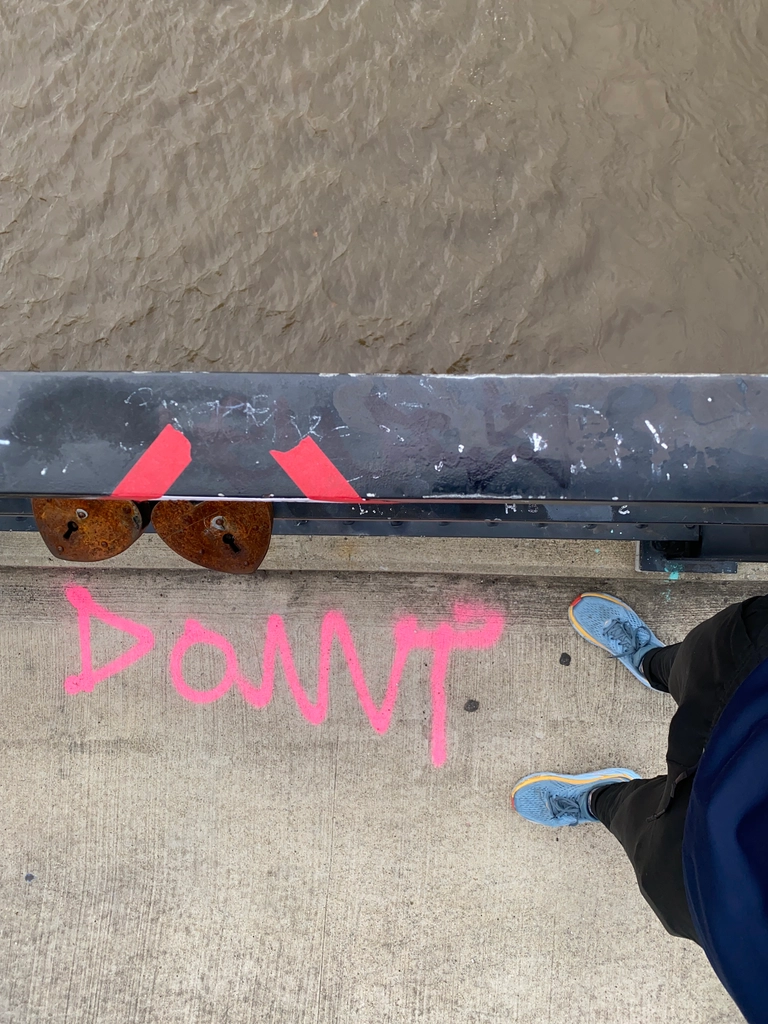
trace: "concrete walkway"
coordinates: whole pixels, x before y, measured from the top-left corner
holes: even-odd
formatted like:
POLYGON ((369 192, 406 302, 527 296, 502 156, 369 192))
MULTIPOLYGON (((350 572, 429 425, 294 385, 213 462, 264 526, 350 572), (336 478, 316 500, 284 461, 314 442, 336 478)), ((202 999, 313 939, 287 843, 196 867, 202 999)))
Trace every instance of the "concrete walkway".
POLYGON ((463 1024, 730 1024, 742 1020, 696 946, 668 937, 640 896, 621 848, 601 826, 549 831, 527 824, 509 809, 509 788, 520 775, 539 769, 577 771, 618 764, 652 775, 662 771, 671 698, 646 691, 619 665, 578 639, 566 621, 567 603, 583 588, 619 591, 670 643, 723 605, 761 591, 759 584, 712 577, 677 581, 595 569, 567 575, 504 576, 274 571, 239 580, 192 569, 51 569, 42 558, 0 569, 0 729, 3 808, 0 818, 0 1023, 5 1024, 463 1024), (93 666, 117 669, 100 682, 80 669, 90 626, 93 666), (327 716, 318 695, 318 676, 329 679, 327 716), (379 705, 402 669, 396 703, 379 705), (264 682, 274 659, 274 692, 269 704, 264 682), (391 674, 397 635, 402 659, 391 674))

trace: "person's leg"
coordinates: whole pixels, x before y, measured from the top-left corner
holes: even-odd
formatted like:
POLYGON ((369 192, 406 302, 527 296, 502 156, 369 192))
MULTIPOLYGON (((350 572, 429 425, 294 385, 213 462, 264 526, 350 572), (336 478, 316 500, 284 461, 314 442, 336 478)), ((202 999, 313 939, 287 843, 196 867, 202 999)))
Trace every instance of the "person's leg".
POLYGON ((654 819, 665 788, 666 776, 610 785, 595 791, 591 801, 591 812, 606 826, 622 845, 633 867, 641 894, 669 933, 698 943, 698 937, 690 913, 684 887, 682 853, 684 826, 692 779, 681 783, 674 800, 664 815, 654 819))
POLYGON ((731 679, 742 670, 745 662, 754 661, 767 646, 760 641, 760 634, 768 625, 768 595, 760 595, 742 602, 734 603, 693 628, 681 643, 650 651, 643 659, 642 667, 653 680, 655 688, 666 688, 680 705, 693 687, 709 689, 726 679, 731 679), (682 659, 677 666, 678 656, 682 659))
POLYGON ((657 813, 663 813, 673 796, 678 782, 695 771, 713 727, 736 688, 768 654, 768 595, 761 595, 731 605, 694 628, 681 643, 665 647, 631 608, 610 595, 588 594, 575 599, 569 610, 571 621, 585 638, 605 648, 651 688, 668 691, 679 706, 671 722, 667 755, 668 779, 657 813))
POLYGON ((768 655, 768 596, 760 596, 731 605, 694 628, 681 643, 649 651, 642 659, 642 670, 653 687, 668 691, 679 705, 670 727, 667 776, 608 786, 592 792, 590 810, 622 844, 633 866, 641 892, 669 933, 698 941, 685 896, 682 862, 682 842, 693 773, 721 711, 741 681, 768 655))
POLYGON ((645 654, 641 662, 640 670, 652 688, 664 692, 668 692, 668 682, 671 671, 681 645, 680 642, 669 646, 653 649, 645 654))
MULTIPOLYGON (((721 616, 727 619, 732 617, 738 608, 747 634, 753 644, 758 645, 758 636, 768 624, 768 596, 761 595, 728 607, 711 619, 699 624, 689 636, 694 636, 697 647, 699 642, 698 632, 714 636, 720 627, 717 621, 721 616)), ((664 647, 655 648, 646 653, 641 662, 640 670, 654 689, 669 692, 669 682, 675 660, 683 644, 678 643, 664 647)), ((677 684, 674 695, 679 703, 686 687, 682 684, 689 673, 685 672, 685 677, 678 673, 677 684)), ((705 649, 702 653, 704 658, 709 658, 709 651, 705 649)))
POLYGON ((671 935, 698 941, 687 903, 683 878, 682 849, 685 816, 690 793, 690 780, 683 784, 669 812, 659 818, 655 814, 665 788, 666 776, 645 780, 629 769, 609 768, 580 775, 538 773, 519 780, 512 792, 512 803, 519 814, 531 822, 552 827, 575 826, 592 822, 604 824, 620 842, 633 866, 641 893, 671 935))
POLYGON ((589 781, 570 789, 587 776, 530 776, 519 782, 512 799, 522 815, 546 824, 559 824, 561 790, 567 793, 563 825, 600 820, 620 842, 633 865, 641 892, 670 934, 698 941, 688 908, 683 879, 682 843, 693 774, 719 714, 738 686, 768 654, 768 595, 730 606, 693 629, 681 644, 665 648, 631 608, 610 595, 588 594, 575 599, 569 610, 570 621, 584 638, 609 651, 644 683, 667 689, 679 705, 670 727, 667 775, 648 780, 613 781, 608 785, 593 772, 589 781), (648 678, 639 670, 648 660, 648 678), (548 821, 545 814, 554 809, 555 815, 548 821), (578 812, 566 813, 578 804, 578 812), (524 801, 529 800, 530 815, 524 801))
POLYGON ((729 606, 692 629, 679 646, 666 680, 668 691, 679 706, 670 724, 667 758, 669 778, 661 810, 674 793, 678 781, 695 771, 711 733, 723 710, 738 686, 768 655, 768 595, 761 595, 729 606))

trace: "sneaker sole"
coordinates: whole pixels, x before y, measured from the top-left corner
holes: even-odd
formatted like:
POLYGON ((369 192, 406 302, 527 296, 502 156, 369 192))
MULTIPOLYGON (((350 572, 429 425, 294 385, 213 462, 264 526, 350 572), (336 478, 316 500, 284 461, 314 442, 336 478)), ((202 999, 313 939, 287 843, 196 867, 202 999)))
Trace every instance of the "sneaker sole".
MULTIPOLYGON (((609 647, 597 640, 580 625, 574 616, 573 609, 584 597, 593 597, 608 600, 632 613, 637 614, 629 605, 614 596, 599 592, 585 592, 573 600, 569 606, 568 614, 569 620, 574 629, 586 640, 594 645, 599 647, 615 657, 609 647)), ((622 664, 647 688, 653 689, 648 681, 635 669, 619 658, 622 664)), ((650 635, 655 636, 652 631, 650 635)))

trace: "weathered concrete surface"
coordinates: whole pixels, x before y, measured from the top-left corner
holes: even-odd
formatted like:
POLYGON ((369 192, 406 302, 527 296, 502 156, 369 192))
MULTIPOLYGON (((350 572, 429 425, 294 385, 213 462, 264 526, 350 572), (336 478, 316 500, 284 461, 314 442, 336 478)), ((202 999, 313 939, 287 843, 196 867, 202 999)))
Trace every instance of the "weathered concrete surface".
MULTIPOLYGON (((605 542, 562 540, 383 537, 274 536, 262 567, 264 571, 302 571, 479 575, 554 577, 578 577, 599 575, 605 579, 635 579, 638 575, 636 565, 638 544, 631 542, 605 542)), ((206 571, 177 555, 154 533, 143 536, 123 554, 103 562, 91 563, 90 569, 168 569, 206 571)), ((60 567, 62 563, 51 555, 37 533, 7 533, 0 533, 0 567, 60 567)), ((741 563, 736 574, 715 576, 714 580, 724 586, 754 581, 768 581, 768 563, 741 563)), ((699 577, 704 581, 713 581, 712 575, 685 573, 687 581, 699 577)), ((663 574, 642 574, 650 581, 664 579, 663 574)))
MULTIPOLYGON (((509 809, 509 789, 518 776, 542 768, 578 771, 619 763, 653 775, 662 769, 671 699, 640 687, 620 666, 577 638, 566 621, 567 604, 581 589, 618 589, 670 643, 726 603, 759 592, 756 585, 637 579, 422 576, 276 572, 242 580, 197 572, 64 569, 0 569, 0 728, 3 805, 0 827, 0 1020, 6 1024, 410 1024, 510 1024, 734 1024, 741 1019, 696 946, 668 937, 640 896, 621 848, 601 826, 552 831, 524 823, 509 809), (329 609, 344 611, 372 693, 380 701, 393 653, 392 623, 413 614, 425 628, 450 617, 455 599, 499 609, 507 625, 491 649, 454 651, 447 674, 447 761, 437 769, 430 763, 430 651, 410 654, 390 730, 378 736, 362 711, 337 645, 331 662, 329 718, 318 726, 302 718, 279 670, 271 705, 250 707, 235 688, 214 703, 194 704, 180 697, 169 676, 169 655, 190 616, 228 638, 245 674, 258 680, 267 617, 283 614, 302 681, 312 693, 317 682, 319 622, 329 609), (150 626, 157 641, 151 653, 87 693, 67 694, 62 683, 80 668, 77 617, 63 591, 73 580, 109 611, 150 626)), ((205 690, 222 677, 224 655, 198 646, 184 660, 187 683, 205 690)), ((107 625, 94 626, 94 662, 99 665, 131 647, 131 639, 107 625)))

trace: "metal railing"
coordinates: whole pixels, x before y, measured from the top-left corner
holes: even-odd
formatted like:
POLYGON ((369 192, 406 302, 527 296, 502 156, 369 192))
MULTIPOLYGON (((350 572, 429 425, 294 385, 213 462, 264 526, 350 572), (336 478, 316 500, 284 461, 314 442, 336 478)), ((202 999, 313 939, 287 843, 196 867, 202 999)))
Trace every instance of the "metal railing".
POLYGON ((768 376, 404 376, 154 373, 128 374, 0 373, 0 525, 8 529, 35 528, 29 498, 109 498, 151 502, 161 499, 271 501, 275 533, 616 539, 640 541, 640 567, 732 571, 739 560, 768 560, 768 376))

